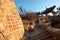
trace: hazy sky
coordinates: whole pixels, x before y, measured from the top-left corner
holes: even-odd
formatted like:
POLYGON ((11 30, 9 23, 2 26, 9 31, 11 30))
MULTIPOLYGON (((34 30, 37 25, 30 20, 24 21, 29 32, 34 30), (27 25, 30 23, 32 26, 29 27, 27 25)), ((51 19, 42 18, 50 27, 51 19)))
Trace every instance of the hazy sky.
POLYGON ((58 8, 60 5, 60 0, 15 0, 15 3, 18 9, 19 9, 20 5, 21 6, 26 10, 32 11, 36 11, 36 12, 40 11, 40 12, 46 9, 46 6, 48 8, 54 5, 56 5, 58 8))

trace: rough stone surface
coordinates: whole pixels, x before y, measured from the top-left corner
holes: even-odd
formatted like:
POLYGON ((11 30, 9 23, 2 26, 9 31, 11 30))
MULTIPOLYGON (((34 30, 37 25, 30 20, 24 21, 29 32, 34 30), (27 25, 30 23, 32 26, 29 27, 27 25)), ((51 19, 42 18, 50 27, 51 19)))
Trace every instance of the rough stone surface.
POLYGON ((21 18, 20 17, 18 14, 18 12, 14 3, 14 0, 0 0, 0 34, 1 32, 0 37, 1 39, 0 40, 21 40, 22 36, 23 38, 24 30, 21 18))

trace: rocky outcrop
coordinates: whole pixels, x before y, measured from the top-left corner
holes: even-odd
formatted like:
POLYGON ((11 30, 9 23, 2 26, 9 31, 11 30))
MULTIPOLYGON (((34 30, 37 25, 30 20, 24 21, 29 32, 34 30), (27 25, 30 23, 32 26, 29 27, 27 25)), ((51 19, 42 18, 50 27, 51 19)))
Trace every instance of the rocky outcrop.
POLYGON ((3 38, 1 39, 0 40, 21 40, 22 36, 23 38, 24 30, 21 18, 20 17, 18 14, 17 8, 16 7, 14 3, 14 0, 0 0, 0 38, 3 38))

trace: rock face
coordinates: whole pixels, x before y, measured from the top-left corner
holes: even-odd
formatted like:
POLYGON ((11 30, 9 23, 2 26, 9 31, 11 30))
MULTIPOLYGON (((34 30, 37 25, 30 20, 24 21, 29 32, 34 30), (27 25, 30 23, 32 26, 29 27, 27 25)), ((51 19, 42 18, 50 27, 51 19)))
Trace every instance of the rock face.
POLYGON ((18 14, 18 12, 14 3, 14 0, 0 0, 0 40, 21 40, 23 36, 24 32, 24 30, 21 18, 20 17, 18 14))

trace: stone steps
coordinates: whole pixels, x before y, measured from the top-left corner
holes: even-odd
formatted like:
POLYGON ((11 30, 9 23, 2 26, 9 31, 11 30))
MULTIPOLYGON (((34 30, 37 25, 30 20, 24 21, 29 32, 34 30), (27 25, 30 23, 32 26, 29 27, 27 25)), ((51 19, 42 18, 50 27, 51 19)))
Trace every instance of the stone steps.
POLYGON ((27 34, 25 38, 27 38, 27 40, 47 40, 45 39, 50 40, 50 38, 51 40, 50 35, 46 30, 39 28, 35 29, 33 32, 32 31, 30 35, 29 33, 25 33, 27 34), (28 34, 29 34, 29 37, 31 38, 29 38, 28 37, 28 34), (49 37, 49 38, 48 39, 48 37, 49 37))
POLYGON ((31 37, 31 40, 40 40, 50 36, 51 35, 47 32, 45 32, 41 34, 38 34, 34 36, 31 37))

